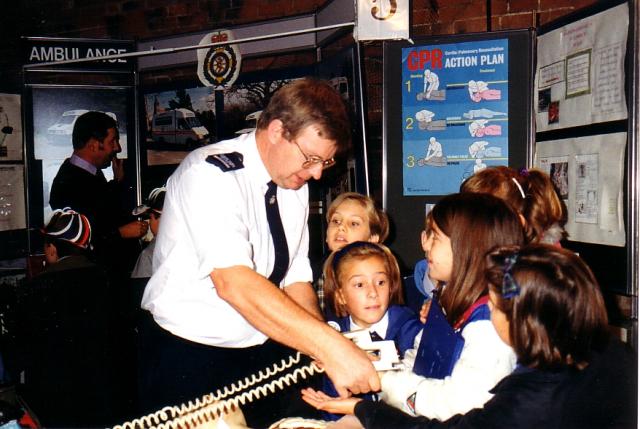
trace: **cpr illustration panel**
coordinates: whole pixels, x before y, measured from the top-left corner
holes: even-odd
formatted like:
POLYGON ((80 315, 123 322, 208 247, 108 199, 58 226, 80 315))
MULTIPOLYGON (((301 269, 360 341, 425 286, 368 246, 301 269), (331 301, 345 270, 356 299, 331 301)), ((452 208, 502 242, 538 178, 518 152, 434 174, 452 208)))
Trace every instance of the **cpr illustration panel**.
POLYGON ((402 81, 400 90, 402 94, 402 113, 403 196, 432 195, 444 195, 457 191, 461 182, 478 170, 494 165, 508 165, 509 77, 508 38, 457 43, 415 46, 402 48, 402 81))

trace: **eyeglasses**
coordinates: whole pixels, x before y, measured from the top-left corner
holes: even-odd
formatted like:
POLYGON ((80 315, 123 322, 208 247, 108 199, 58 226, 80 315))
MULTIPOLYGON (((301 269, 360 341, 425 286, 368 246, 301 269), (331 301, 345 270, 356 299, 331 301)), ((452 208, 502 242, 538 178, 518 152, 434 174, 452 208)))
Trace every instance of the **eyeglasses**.
POLYGON ((310 169, 319 164, 320 164, 323 170, 328 168, 332 166, 336 163, 335 159, 332 157, 328 159, 324 159, 318 156, 312 155, 308 155, 304 152, 300 146, 295 140, 291 140, 292 143, 296 145, 300 152, 303 156, 305 160, 302 164, 302 169, 310 169))

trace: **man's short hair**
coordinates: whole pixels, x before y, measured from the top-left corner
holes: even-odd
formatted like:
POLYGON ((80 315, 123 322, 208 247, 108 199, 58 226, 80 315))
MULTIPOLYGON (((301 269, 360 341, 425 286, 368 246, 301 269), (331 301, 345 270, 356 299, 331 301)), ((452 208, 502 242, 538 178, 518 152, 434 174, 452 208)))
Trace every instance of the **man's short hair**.
POLYGON ((92 137, 101 142, 108 134, 108 129, 113 128, 117 129, 117 124, 115 120, 104 112, 94 111, 90 111, 79 116, 74 125, 72 136, 72 142, 74 150, 83 148, 92 137))
POLYGON ((294 81, 284 86, 275 93, 262 113, 257 124, 257 129, 261 130, 266 129, 272 121, 278 119, 282 121, 285 131, 285 137, 289 140, 294 139, 306 126, 314 125, 319 128, 321 138, 336 141, 336 154, 344 153, 349 150, 351 138, 351 126, 346 106, 341 96, 328 82, 312 78, 302 78, 294 81))

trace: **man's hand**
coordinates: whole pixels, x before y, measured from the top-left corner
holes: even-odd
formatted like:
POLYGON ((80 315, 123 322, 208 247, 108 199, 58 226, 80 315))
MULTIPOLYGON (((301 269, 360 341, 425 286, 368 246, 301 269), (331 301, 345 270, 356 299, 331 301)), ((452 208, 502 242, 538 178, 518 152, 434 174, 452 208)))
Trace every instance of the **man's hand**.
POLYGON ((309 388, 306 388, 301 391, 303 400, 312 406, 317 409, 336 414, 354 414, 355 405, 363 399, 357 398, 337 398, 331 397, 320 391, 309 388))
POLYGON ((121 159, 114 157, 112 161, 112 168, 114 176, 114 180, 117 182, 122 182, 124 179, 125 174, 124 170, 123 159, 121 159))
POLYGON ((345 338, 346 341, 335 342, 330 349, 321 351, 322 355, 317 357, 317 359, 325 370, 327 374, 332 381, 340 397, 345 398, 353 394, 359 394, 371 392, 376 392, 380 390, 380 380, 368 354, 353 343, 345 338))
POLYGON ((140 238, 146 234, 148 227, 148 223, 144 221, 134 221, 121 226, 118 229, 121 237, 125 239, 134 238, 140 238))

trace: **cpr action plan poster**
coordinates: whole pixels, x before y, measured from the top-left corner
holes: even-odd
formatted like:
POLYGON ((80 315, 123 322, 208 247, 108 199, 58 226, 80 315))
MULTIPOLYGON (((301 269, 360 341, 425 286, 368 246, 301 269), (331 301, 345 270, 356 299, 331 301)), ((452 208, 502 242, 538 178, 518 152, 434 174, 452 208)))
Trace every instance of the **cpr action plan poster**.
POLYGON ((461 182, 478 170, 495 165, 508 165, 508 64, 508 38, 457 43, 415 46, 402 48, 402 110, 403 196, 444 195, 458 191, 461 182))

